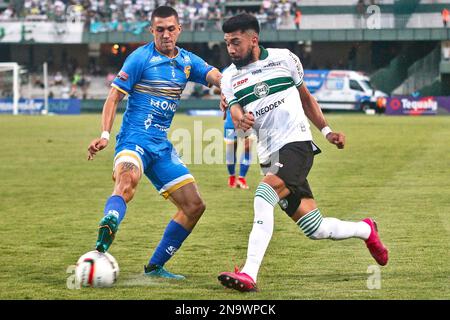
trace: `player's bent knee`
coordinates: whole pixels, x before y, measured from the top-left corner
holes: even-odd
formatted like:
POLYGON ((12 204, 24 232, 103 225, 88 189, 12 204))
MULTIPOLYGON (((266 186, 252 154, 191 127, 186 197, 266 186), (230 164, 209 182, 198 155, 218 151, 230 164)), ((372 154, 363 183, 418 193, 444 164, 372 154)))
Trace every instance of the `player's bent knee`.
POLYGON ((202 200, 200 204, 199 203, 198 209, 199 215, 202 215, 206 209, 206 205, 202 200))
POLYGON ((204 212, 206 210, 206 206, 204 202, 200 199, 199 201, 194 204, 194 207, 192 211, 193 212, 195 216, 201 216, 204 212))
POLYGON ((198 199, 197 201, 193 202, 192 201, 188 207, 183 210, 186 215, 191 218, 196 219, 200 218, 206 209, 206 206, 202 199, 198 199))

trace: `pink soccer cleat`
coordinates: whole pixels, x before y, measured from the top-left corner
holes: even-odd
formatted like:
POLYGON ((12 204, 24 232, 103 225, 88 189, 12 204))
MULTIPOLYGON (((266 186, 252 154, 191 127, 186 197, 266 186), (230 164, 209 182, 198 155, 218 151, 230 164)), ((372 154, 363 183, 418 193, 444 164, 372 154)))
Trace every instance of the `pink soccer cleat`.
POLYGON ((241 292, 254 292, 258 291, 256 285, 254 281, 250 276, 245 273, 241 273, 236 266, 234 272, 222 272, 218 277, 218 279, 224 287, 233 289, 237 290, 241 292))
POLYGON ((235 176, 229 176, 228 182, 228 186, 231 188, 235 188, 237 187, 237 183, 236 178, 235 176))
POLYGON ((245 178, 243 177, 239 177, 237 182, 237 186, 242 189, 249 189, 249 186, 248 186, 245 178))
POLYGON ((364 222, 368 224, 371 228, 371 232, 369 238, 365 241, 366 245, 370 252, 372 256, 377 262, 379 265, 383 266, 388 263, 388 250, 381 241, 379 236, 376 222, 372 218, 367 218, 362 220, 364 222))

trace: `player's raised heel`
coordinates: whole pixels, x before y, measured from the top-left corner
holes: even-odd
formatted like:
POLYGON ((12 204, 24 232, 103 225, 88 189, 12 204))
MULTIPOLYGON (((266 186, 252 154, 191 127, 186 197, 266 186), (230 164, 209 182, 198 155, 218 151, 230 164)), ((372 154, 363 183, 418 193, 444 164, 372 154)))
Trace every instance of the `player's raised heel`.
POLYGON ((371 233, 369 237, 365 242, 368 249, 372 256, 376 261, 379 265, 383 266, 388 263, 388 250, 383 244, 379 236, 376 222, 370 218, 366 218, 366 219, 361 220, 369 225, 371 229, 371 233))
POLYGON ((104 216, 100 222, 99 227, 98 236, 96 244, 96 250, 100 252, 106 252, 109 248, 113 241, 116 233, 118 229, 118 219, 114 214, 109 214, 104 216))
POLYGON ((237 267, 234 272, 222 272, 218 277, 218 279, 224 287, 236 290, 242 292, 254 292, 258 291, 256 284, 250 276, 245 273, 241 273, 237 267))
POLYGON ((180 280, 184 280, 186 276, 174 274, 166 270, 163 266, 155 265, 147 265, 145 266, 144 267, 144 274, 147 276, 154 277, 171 279, 180 280))

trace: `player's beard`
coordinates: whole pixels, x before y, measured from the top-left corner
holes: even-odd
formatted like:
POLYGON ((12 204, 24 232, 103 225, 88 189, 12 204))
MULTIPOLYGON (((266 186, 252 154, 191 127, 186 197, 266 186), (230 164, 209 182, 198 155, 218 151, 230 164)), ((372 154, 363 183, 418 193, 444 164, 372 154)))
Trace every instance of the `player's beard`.
POLYGON ((231 58, 231 59, 235 66, 239 68, 247 65, 251 63, 252 61, 253 56, 252 55, 253 52, 252 48, 250 48, 246 55, 243 57, 239 59, 235 59, 231 58))

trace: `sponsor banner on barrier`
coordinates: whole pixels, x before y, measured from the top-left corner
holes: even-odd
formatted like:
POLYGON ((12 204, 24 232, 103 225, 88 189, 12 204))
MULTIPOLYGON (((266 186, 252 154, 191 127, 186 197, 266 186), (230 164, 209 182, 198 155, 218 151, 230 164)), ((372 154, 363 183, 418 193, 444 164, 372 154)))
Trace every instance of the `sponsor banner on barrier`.
POLYGON ((438 107, 442 107, 450 111, 449 104, 450 106, 450 99, 447 97, 432 97, 434 96, 426 97, 398 96, 386 98, 386 114, 393 115, 433 115, 437 114, 438 107))
POLYGON ((0 25, 0 43, 4 42, 13 43, 21 43, 25 42, 30 43, 82 43, 83 26, 83 22, 34 22, 30 21, 28 22, 2 22, 0 25))
MULTIPOLYGON (((61 114, 80 114, 81 108, 81 101, 78 99, 48 99, 49 108, 48 113, 61 114)), ((19 114, 41 114, 44 109, 44 99, 19 99, 19 114)), ((13 103, 12 99, 0 99, 0 114, 13 114, 13 103)))
POLYGON ((436 99, 438 102, 438 106, 443 109, 450 113, 450 96, 438 96, 440 97, 436 97, 436 99))

